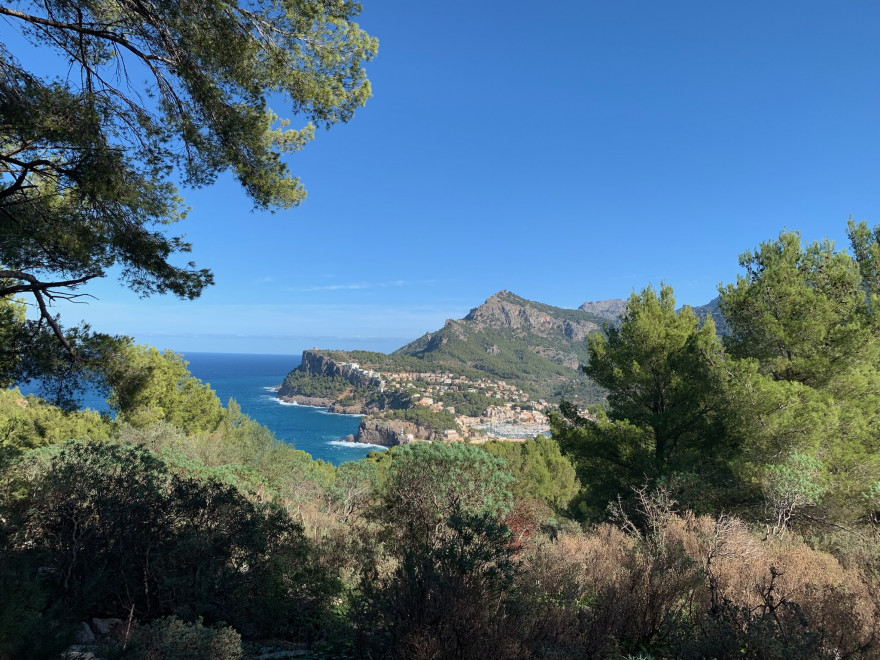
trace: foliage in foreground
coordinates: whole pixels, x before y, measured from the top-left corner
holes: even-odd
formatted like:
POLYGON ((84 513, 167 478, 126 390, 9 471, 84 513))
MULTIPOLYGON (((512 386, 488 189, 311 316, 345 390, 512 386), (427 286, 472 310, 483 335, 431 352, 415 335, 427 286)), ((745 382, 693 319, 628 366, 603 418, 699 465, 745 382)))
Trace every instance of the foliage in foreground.
POLYGON ((6 558, 39 566, 46 577, 40 584, 50 602, 62 604, 67 616, 137 617, 140 621, 173 614, 189 620, 200 616, 211 622, 224 621, 249 634, 282 634, 307 635, 311 619, 333 592, 333 581, 313 565, 313 549, 296 523, 280 507, 252 502, 234 488, 218 482, 178 476, 151 452, 140 448, 107 443, 70 442, 30 454, 13 468, 2 495, 6 558))
POLYGON ((170 427, 137 431, 127 426, 126 437, 148 440, 154 449, 113 443, 71 442, 30 451, 4 473, 2 582, 20 599, 0 612, 0 655, 14 656, 29 645, 36 630, 56 631, 39 637, 48 658, 64 646, 80 621, 93 616, 134 616, 136 632, 126 641, 129 654, 150 649, 151 657, 173 657, 188 639, 209 653, 240 657, 236 636, 317 643, 331 656, 422 658, 610 657, 645 651, 679 657, 791 657, 871 657, 877 647, 880 622, 877 582, 880 553, 870 545, 842 556, 848 563, 809 547, 792 534, 762 539, 738 518, 701 516, 677 509, 668 491, 640 489, 610 512, 612 522, 584 528, 531 509, 539 524, 514 535, 523 507, 547 482, 519 485, 505 463, 480 447, 461 444, 418 444, 381 454, 381 460, 350 463, 329 472, 299 472, 300 498, 291 499, 273 478, 264 477, 262 496, 249 480, 235 487, 213 480, 210 465, 163 461, 171 446, 186 447, 186 436, 170 427), (279 504, 260 503, 267 495, 279 504))
POLYGON ((86 325, 65 329, 49 309, 53 299, 77 299, 81 285, 112 272, 139 296, 168 293, 191 300, 214 282, 211 271, 177 258, 191 251, 189 242, 164 230, 187 215, 175 183, 197 188, 211 183, 228 171, 258 209, 291 208, 306 198, 300 180, 290 174, 284 157, 303 148, 314 136, 315 128, 348 121, 372 94, 362 65, 376 54, 378 43, 354 22, 361 6, 350 1, 260 0, 245 3, 153 2, 45 0, 0 7, 5 30, 18 32, 0 44, 0 123, 4 128, 0 153, 0 210, 5 218, 0 249, 0 383, 39 376, 55 381, 53 401, 72 405, 70 386, 96 375, 125 339, 95 333, 86 325), (302 117, 303 125, 297 130, 267 107, 269 97, 286 99, 289 115, 302 117), (12 305, 13 296, 30 295, 38 318, 26 319, 12 305), (40 49, 51 68, 33 67, 32 49, 40 49))

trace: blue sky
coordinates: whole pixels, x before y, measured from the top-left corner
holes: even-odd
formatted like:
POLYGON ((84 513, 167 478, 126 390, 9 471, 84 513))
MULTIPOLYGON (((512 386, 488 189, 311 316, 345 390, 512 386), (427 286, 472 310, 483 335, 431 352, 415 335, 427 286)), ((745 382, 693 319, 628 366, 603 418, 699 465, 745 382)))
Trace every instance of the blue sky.
POLYGON ((312 346, 390 350, 461 315, 500 289, 557 306, 576 307, 584 301, 626 296, 648 284, 671 283, 680 303, 703 304, 715 296, 718 283, 735 280, 738 254, 786 229, 799 229, 808 241, 830 237, 843 247, 848 216, 880 224, 880 3, 864 1, 820 2, 575 1, 541 2, 363 0, 362 26, 380 39, 379 56, 367 67, 375 95, 350 123, 323 132, 288 164, 310 192, 302 207, 273 215, 252 213, 247 199, 228 177, 209 189, 184 192, 192 213, 178 228, 194 245, 193 260, 214 270, 217 284, 194 303, 162 297, 142 301, 110 280, 88 288, 98 299, 85 306, 59 308, 69 323, 85 317, 96 330, 133 335, 137 340, 180 350, 293 353, 312 346))

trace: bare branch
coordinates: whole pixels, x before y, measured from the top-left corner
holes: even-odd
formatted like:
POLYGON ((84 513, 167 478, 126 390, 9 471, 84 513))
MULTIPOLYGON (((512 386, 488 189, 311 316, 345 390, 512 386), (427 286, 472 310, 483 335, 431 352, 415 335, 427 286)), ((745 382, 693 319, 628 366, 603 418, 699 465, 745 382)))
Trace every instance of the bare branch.
POLYGON ((40 311, 41 319, 46 321, 51 328, 56 337, 71 357, 77 360, 79 359, 74 348, 64 335, 62 330, 58 324, 49 312, 42 295, 39 290, 32 290, 37 301, 40 311))
POLYGON ((30 170, 23 168, 14 182, 8 187, 0 191, 0 200, 21 190, 30 187, 25 185, 25 181, 30 170))
MULTIPOLYGON (((73 287, 100 276, 99 274, 93 274, 70 280, 51 282, 41 282, 34 276, 28 273, 17 270, 0 270, 0 279, 15 279, 24 280, 30 284, 18 284, 0 288, 0 297, 10 296, 19 293, 32 293, 36 296, 39 294, 45 294, 50 289, 64 287, 73 287)), ((46 294, 51 299, 59 294, 46 294)))
POLYGON ((111 30, 91 28, 73 23, 67 23, 24 13, 7 7, 0 6, 0 14, 20 19, 36 25, 71 31, 81 34, 92 36, 110 41, 123 47, 153 68, 150 63, 158 61, 170 66, 174 66, 171 61, 163 57, 146 53, 137 48, 126 39, 121 37, 111 30))

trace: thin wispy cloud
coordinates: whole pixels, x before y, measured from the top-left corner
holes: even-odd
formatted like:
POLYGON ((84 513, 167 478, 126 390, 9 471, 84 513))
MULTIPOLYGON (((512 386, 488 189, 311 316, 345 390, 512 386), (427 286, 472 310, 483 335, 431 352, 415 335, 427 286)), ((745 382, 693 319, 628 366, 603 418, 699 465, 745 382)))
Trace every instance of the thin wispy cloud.
POLYGON ((330 291, 347 290, 357 290, 379 288, 387 288, 404 286, 416 283, 399 280, 384 282, 363 282, 343 284, 315 285, 303 287, 292 287, 289 289, 293 291, 304 292, 330 291))
POLYGON ((372 288, 376 285, 366 282, 362 282, 360 283, 342 284, 318 285, 303 287, 292 287, 289 289, 293 291, 304 292, 328 291, 347 290, 356 290, 372 288))

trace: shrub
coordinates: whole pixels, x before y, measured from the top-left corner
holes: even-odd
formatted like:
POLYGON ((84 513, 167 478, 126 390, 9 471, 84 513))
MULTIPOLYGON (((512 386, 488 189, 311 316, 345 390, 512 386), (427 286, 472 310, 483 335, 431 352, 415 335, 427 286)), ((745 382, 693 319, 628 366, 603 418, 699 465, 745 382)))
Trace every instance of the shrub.
POLYGON ((172 615, 158 620, 137 630, 131 642, 131 651, 133 655, 144 660, 241 660, 243 652, 239 633, 227 626, 205 627, 201 619, 189 624, 172 615))
POLYGON ((491 441, 480 446, 494 456, 504 459, 515 480, 512 485, 511 490, 517 499, 540 499, 556 509, 565 509, 578 492, 579 487, 574 468, 569 459, 562 455, 558 444, 554 439, 541 435, 521 443, 491 441))
POLYGON ((876 657, 880 630, 880 600, 872 591, 872 584, 855 569, 842 566, 832 555, 812 549, 794 538, 771 537, 763 542, 735 518, 700 516, 676 512, 662 502, 652 501, 653 511, 625 530, 603 523, 584 533, 565 531, 554 540, 536 535, 523 552, 525 567, 521 589, 531 617, 525 644, 539 657, 606 657, 613 654, 648 650, 659 655, 690 658, 707 657, 725 658, 742 657, 767 658, 876 657))
POLYGON ((364 626, 359 626, 359 651, 367 657, 389 657, 427 660, 431 659, 512 658, 522 657, 516 625, 515 609, 511 608, 510 597, 518 567, 512 559, 510 531, 487 514, 475 515, 454 511, 428 544, 411 543, 402 548, 396 570, 388 579, 365 584, 361 615, 364 626))
POLYGON ((74 641, 79 622, 65 615, 63 604, 50 600, 52 575, 42 575, 36 562, 25 553, 5 552, 0 550, 0 644, 0 660, 14 660, 20 658, 27 658, 32 660, 57 659, 63 650, 74 641))
POLYGON ((59 577, 52 595, 80 616, 128 616, 132 608, 141 621, 174 613, 191 620, 201 615, 211 622, 223 620, 250 634, 308 635, 336 587, 314 563, 312 549, 301 529, 281 508, 251 502, 229 485, 177 476, 146 449, 108 444, 67 443, 50 455, 35 455, 19 467, 14 488, 24 494, 19 501, 6 501, 9 518, 18 520, 9 537, 13 548, 33 555, 59 577))
POLYGON ((426 539, 431 536, 436 525, 441 524, 454 512, 496 515, 507 513, 512 507, 512 496, 509 488, 513 478, 506 469, 506 464, 478 447, 459 443, 432 442, 407 445, 394 450, 384 499, 388 522, 398 533, 410 538, 426 539))

